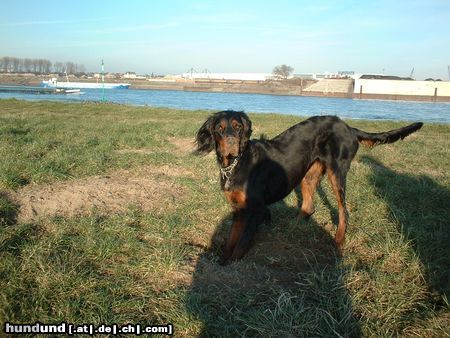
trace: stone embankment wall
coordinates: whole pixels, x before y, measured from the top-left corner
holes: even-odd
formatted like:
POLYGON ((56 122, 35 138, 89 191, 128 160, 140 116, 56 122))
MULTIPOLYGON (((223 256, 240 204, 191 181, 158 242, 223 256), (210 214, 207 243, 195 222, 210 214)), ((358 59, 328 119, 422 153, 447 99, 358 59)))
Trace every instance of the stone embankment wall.
MULTIPOLYGON (((132 89, 148 89, 217 92, 250 93, 277 95, 309 96, 342 98, 421 101, 436 102, 450 102, 450 81, 417 81, 395 80, 365 79, 323 79, 319 81, 311 80, 291 79, 286 81, 252 81, 224 80, 173 81, 155 80, 151 81, 143 80, 129 80, 132 89)), ((48 78, 48 76, 35 76, 31 74, 0 74, 0 84, 31 85, 39 85, 41 81, 48 78)), ((71 78, 71 81, 97 82, 95 79, 79 79, 71 78)), ((123 82, 123 79, 107 79, 106 82, 123 82)), ((61 82, 66 80, 62 77, 61 82)))

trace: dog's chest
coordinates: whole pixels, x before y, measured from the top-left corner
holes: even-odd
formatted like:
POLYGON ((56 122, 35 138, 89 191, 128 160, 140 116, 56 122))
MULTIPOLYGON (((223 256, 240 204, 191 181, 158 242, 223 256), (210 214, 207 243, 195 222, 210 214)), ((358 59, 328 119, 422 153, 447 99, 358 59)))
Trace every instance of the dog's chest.
POLYGON ((245 192, 243 189, 235 188, 236 189, 228 190, 224 190, 224 193, 225 197, 230 204, 234 209, 241 209, 246 207, 247 197, 245 192))
POLYGON ((231 175, 227 177, 228 176, 221 175, 221 180, 220 178, 221 185, 221 189, 224 191, 240 189, 240 190, 244 190, 246 189, 247 181, 247 177, 244 176, 236 173, 235 173, 231 175))

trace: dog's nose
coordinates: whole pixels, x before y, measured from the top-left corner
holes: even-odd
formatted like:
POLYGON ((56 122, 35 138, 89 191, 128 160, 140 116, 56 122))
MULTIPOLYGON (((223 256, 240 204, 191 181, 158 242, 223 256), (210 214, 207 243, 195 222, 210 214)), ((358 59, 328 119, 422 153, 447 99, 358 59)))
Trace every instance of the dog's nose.
POLYGON ((228 136, 223 139, 222 148, 222 155, 225 156, 231 155, 234 156, 238 156, 239 150, 239 140, 237 137, 233 136, 228 136))
POLYGON ((235 137, 227 137, 226 140, 227 145, 230 146, 236 146, 234 145, 238 144, 238 139, 235 137))

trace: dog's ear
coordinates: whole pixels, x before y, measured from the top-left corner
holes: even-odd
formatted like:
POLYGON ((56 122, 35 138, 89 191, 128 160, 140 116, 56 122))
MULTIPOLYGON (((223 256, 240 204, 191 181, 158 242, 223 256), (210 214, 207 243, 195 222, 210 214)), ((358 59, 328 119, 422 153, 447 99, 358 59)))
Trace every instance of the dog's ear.
POLYGON ((242 112, 240 117, 243 125, 243 137, 241 138, 240 145, 241 150, 243 150, 247 144, 249 140, 252 133, 252 125, 251 121, 248 116, 244 113, 242 112))
POLYGON ((214 149, 215 143, 213 136, 213 132, 214 114, 207 119, 197 133, 195 141, 196 145, 196 149, 193 153, 197 155, 206 154, 210 152, 214 149))

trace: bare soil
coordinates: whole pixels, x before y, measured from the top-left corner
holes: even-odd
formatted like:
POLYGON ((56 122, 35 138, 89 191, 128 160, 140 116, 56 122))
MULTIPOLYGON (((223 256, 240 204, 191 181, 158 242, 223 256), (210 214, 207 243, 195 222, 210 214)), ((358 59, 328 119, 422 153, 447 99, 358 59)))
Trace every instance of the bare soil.
POLYGON ((147 167, 131 170, 118 170, 109 175, 95 176, 55 183, 48 185, 30 185, 10 194, 11 199, 19 206, 17 221, 26 222, 56 216, 70 217, 88 214, 94 210, 103 213, 118 213, 126 211, 129 206, 133 205, 145 211, 166 212, 175 206, 183 197, 184 188, 173 182, 173 177, 186 176, 191 177, 193 173, 181 168, 174 168, 167 166, 147 167))
POLYGON ((170 137, 169 142, 175 146, 177 150, 180 154, 185 155, 192 153, 195 149, 195 144, 193 139, 191 138, 180 138, 170 137))

